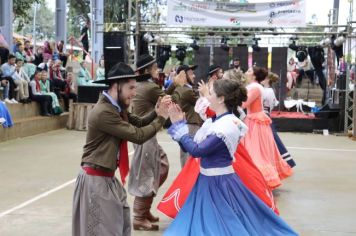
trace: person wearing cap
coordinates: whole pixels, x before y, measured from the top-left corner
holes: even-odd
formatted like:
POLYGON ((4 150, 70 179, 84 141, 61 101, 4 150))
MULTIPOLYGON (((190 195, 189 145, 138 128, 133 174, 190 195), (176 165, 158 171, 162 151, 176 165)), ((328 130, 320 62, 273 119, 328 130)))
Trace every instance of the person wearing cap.
MULTIPOLYGON (((159 187, 164 183, 168 175, 169 165, 167 155, 158 143, 156 135, 142 144, 134 144, 134 154, 131 165, 128 186, 128 190, 131 195, 135 196, 133 208, 134 217, 133 222, 133 226, 134 230, 155 231, 159 229, 158 225, 153 223, 158 222, 159 218, 152 215, 151 210, 153 199, 156 195, 159 187)), ((150 55, 144 54, 139 57, 136 64, 136 73, 147 78, 143 81, 137 83, 137 94, 133 99, 132 112, 138 116, 143 116, 149 114, 155 109, 155 105, 158 99, 165 96, 163 90, 154 82, 159 76, 159 69, 156 60, 150 55)))
MULTIPOLYGON (((167 93, 172 93, 172 100, 180 106, 182 110, 185 114, 189 130, 190 135, 194 136, 196 132, 200 127, 203 122, 198 113, 195 112, 194 109, 198 96, 193 89, 194 82, 195 78, 194 70, 198 67, 196 66, 180 65, 177 70, 177 75, 174 80, 174 83, 168 88, 167 93)), ((189 154, 182 149, 181 148, 180 155, 181 167, 183 168, 187 160, 189 154)))
POLYGON ((112 235, 121 236, 131 235, 131 229, 130 210, 126 200, 127 196, 124 188, 125 178, 128 174, 129 169, 128 152, 127 142, 142 144, 154 136, 162 127, 168 116, 168 102, 160 98, 153 111, 146 116, 139 117, 127 111, 136 92, 136 81, 142 78, 136 75, 130 66, 120 62, 109 71, 107 78, 96 82, 109 85, 109 89, 101 94, 97 103, 91 111, 88 118, 88 129, 81 162, 81 169, 77 178, 74 193, 72 223, 72 236, 91 235, 112 235), (121 178, 121 184, 114 175, 118 167, 121 178))

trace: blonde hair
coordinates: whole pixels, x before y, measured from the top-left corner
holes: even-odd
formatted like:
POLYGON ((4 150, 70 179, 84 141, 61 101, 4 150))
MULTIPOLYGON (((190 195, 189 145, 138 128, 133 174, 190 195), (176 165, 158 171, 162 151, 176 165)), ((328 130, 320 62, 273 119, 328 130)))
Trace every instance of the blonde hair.
POLYGON ((269 85, 272 86, 272 84, 278 81, 279 80, 279 76, 276 74, 272 72, 269 72, 267 77, 269 80, 269 85))
POLYGON ((225 71, 225 72, 223 76, 224 79, 227 79, 234 80, 240 83, 240 84, 244 84, 246 81, 246 75, 245 77, 244 73, 237 71, 233 69, 232 69, 225 71))

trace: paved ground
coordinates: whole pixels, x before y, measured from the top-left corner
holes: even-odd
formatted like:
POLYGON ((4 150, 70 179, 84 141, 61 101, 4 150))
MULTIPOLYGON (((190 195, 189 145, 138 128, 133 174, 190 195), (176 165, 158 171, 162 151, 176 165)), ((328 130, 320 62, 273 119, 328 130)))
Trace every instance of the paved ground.
MULTIPOLYGON (((41 235, 62 236, 71 234, 71 209, 74 181, 78 171, 82 149, 85 139, 85 132, 61 130, 30 137, 1 143, 0 144, 0 236, 36 236, 41 235)), ((328 136, 305 134, 282 133, 281 136, 298 165, 293 176, 285 181, 283 186, 276 192, 278 206, 284 219, 302 235, 311 236, 317 235, 334 236, 347 236, 356 235, 356 143, 345 137, 328 136)), ((169 156, 171 165, 170 174, 157 199, 159 200, 180 169, 178 147, 163 131, 159 136, 159 140, 169 156)), ((162 230, 157 233, 143 232, 133 232, 133 236, 160 235, 170 223, 169 219, 160 214, 161 220, 160 226, 162 230)), ((130 196, 128 204, 132 205, 132 200, 130 196)))

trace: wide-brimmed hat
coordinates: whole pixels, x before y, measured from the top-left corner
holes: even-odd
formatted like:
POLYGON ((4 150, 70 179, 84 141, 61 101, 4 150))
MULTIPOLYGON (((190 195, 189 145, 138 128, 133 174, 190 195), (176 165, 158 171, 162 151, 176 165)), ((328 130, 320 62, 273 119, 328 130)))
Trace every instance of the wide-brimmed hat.
POLYGON ((176 73, 179 74, 183 69, 185 72, 189 70, 194 70, 199 66, 195 65, 191 66, 185 65, 180 65, 177 69, 176 73))
POLYGON ((218 71, 220 68, 221 70, 221 67, 217 65, 211 65, 210 67, 209 65, 208 75, 210 76, 214 73, 218 71))
POLYGON ((135 70, 136 72, 149 66, 155 63, 156 63, 156 61, 152 56, 147 54, 142 54, 144 55, 139 56, 136 63, 136 70, 135 70))
POLYGON ((93 83, 104 84, 110 84, 114 82, 116 82, 123 79, 135 79, 138 81, 142 81, 146 79, 147 75, 136 75, 132 68, 128 65, 122 62, 118 62, 120 63, 115 64, 108 73, 106 78, 103 80, 98 80, 93 82, 93 83))

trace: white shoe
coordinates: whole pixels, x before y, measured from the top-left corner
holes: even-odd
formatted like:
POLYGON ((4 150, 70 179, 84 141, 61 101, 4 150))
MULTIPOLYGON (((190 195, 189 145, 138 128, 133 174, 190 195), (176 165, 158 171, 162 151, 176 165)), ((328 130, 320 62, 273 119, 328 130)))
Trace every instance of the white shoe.
POLYGON ((13 98, 12 100, 11 98, 12 103, 17 104, 19 103, 13 98))
POLYGON ((5 104, 6 103, 13 104, 13 103, 10 99, 6 98, 7 99, 4 99, 5 104))

